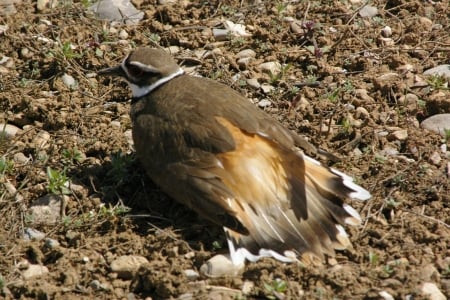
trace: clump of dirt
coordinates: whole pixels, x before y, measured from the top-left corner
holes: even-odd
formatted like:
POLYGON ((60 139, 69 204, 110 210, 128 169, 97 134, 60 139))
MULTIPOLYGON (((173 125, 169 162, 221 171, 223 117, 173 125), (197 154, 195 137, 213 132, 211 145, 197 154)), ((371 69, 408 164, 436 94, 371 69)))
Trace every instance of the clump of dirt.
POLYGON ((444 1, 371 1, 379 11, 371 17, 362 17, 360 1, 202 1, 134 1, 146 18, 138 25, 111 24, 96 19, 83 3, 61 4, 54 8, 39 12, 34 2, 26 0, 16 5, 19 12, 0 18, 0 25, 8 27, 0 36, 0 123, 7 123, 21 129, 12 139, 0 137, 0 232, 0 295, 7 298, 146 298, 209 297, 289 299, 305 298, 380 299, 387 293, 396 299, 427 296, 423 285, 434 284, 444 296, 450 297, 450 201, 448 135, 443 137, 420 128, 419 122, 431 115, 449 111, 448 78, 423 76, 423 70, 449 62, 450 45, 448 3, 444 1), (360 184, 372 192, 373 198, 365 203, 351 203, 364 217, 363 227, 347 228, 355 249, 340 252, 320 268, 310 268, 268 259, 246 265, 244 273, 234 278, 206 278, 186 275, 198 273, 201 265, 213 255, 227 251, 222 229, 210 224, 163 194, 145 175, 134 155, 130 142, 129 91, 125 83, 117 79, 97 79, 94 74, 100 68, 117 63, 134 47, 142 45, 170 47, 175 57, 190 71, 225 83, 240 91, 289 128, 310 139, 312 143, 342 158, 334 167, 353 175, 360 184), (56 207, 63 216, 55 223, 37 222, 30 210, 36 200, 50 193, 64 194, 56 207), (127 276, 120 276, 111 270, 111 263, 121 256, 139 256, 149 261, 127 276), (218 42, 214 36, 212 28, 220 27, 224 20, 244 24, 251 37, 227 36, 218 42), (278 73, 265 72, 260 65, 266 62, 279 62, 280 69, 278 73), (245 49, 252 49, 256 55, 247 61, 240 61, 236 54, 245 49), (24 276, 31 266, 41 266, 33 278, 24 276), (40 239, 30 229, 45 234, 40 239), (256 80, 270 89, 255 86, 256 80))

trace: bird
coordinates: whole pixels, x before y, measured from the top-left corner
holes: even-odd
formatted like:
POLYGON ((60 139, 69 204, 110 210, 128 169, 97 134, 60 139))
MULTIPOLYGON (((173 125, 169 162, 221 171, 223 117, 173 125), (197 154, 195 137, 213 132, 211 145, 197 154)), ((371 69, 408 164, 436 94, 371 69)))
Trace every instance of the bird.
POLYGON ((253 262, 265 257, 271 257, 285 263, 296 262, 320 264, 328 257, 335 255, 335 250, 351 249, 352 245, 343 225, 358 225, 362 222, 359 213, 346 202, 350 200, 368 200, 371 196, 370 192, 355 183, 351 177, 314 159, 305 152, 320 153, 307 139, 288 129, 241 94, 225 84, 203 77, 186 74, 170 54, 161 48, 139 47, 129 52, 119 65, 98 71, 99 76, 120 76, 127 82, 132 92, 130 114, 132 122, 132 136, 137 157, 148 175, 167 195, 191 209, 208 220, 224 228, 230 259, 234 265, 241 265, 248 261, 253 262))

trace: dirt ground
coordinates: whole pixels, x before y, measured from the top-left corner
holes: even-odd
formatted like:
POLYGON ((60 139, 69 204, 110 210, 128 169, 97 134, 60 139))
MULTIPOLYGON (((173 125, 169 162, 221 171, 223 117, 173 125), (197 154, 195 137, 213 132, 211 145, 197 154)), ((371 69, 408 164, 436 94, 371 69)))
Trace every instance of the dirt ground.
POLYGON ((16 4, 17 13, 0 17, 0 25, 8 25, 0 35, 0 123, 7 123, 22 129, 12 139, 0 139, 0 298, 41 299, 266 299, 428 299, 425 287, 434 286, 441 291, 441 298, 450 297, 450 209, 449 152, 444 153, 450 139, 422 129, 418 124, 429 116, 450 111, 450 94, 445 78, 423 76, 424 70, 450 62, 450 13, 448 1, 369 1, 379 12, 373 17, 362 17, 359 11, 364 1, 175 1, 135 0, 134 4, 146 14, 138 26, 111 23, 96 19, 86 8, 89 2, 74 3, 62 1, 55 8, 38 11, 34 0, 16 4), (135 157, 129 141, 131 126, 129 115, 130 93, 126 84, 118 79, 96 78, 95 71, 118 63, 129 50, 140 45, 178 46, 171 49, 180 63, 197 74, 223 82, 240 91, 286 126, 309 138, 312 143, 340 157, 334 167, 350 174, 374 195, 369 202, 352 204, 363 216, 363 226, 348 229, 355 249, 340 252, 321 267, 314 268, 282 263, 269 259, 247 264, 242 274, 232 278, 207 278, 198 274, 201 265, 215 254, 228 252, 223 232, 164 195, 145 175, 135 157), (59 205, 59 217, 51 222, 37 218, 29 209, 50 192, 65 194, 59 205), (137 270, 126 275, 112 271, 111 262, 126 255, 138 255, 149 260, 137 270), (214 36, 212 28, 221 28, 225 20, 246 25, 249 37, 227 35, 219 41, 214 36), (46 266, 48 273, 26 278, 25 274, 30 265, 46 266), (279 75, 265 72, 260 64, 273 61, 281 63, 279 75), (245 49, 252 49, 256 54, 253 59, 240 61, 236 54, 245 49), (263 91, 246 81, 251 78, 274 87, 272 91, 263 91), (26 239, 24 234, 32 228, 46 237, 26 239), (76 81, 72 86, 64 73, 76 81), (186 269, 196 275, 189 278, 186 269))

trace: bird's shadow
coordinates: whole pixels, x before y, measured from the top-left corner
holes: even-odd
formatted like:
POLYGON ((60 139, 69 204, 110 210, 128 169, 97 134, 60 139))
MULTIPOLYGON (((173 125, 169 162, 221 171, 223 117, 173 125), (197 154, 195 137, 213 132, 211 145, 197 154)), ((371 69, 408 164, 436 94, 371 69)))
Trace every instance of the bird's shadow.
POLYGON ((89 189, 89 195, 96 194, 107 207, 112 207, 123 205, 131 209, 119 217, 130 218, 133 225, 133 231, 137 234, 144 236, 158 232, 169 232, 174 238, 182 240, 193 250, 203 250, 226 251, 226 241, 222 228, 200 217, 196 213, 172 199, 163 192, 148 177, 134 153, 128 154, 118 152, 110 154, 103 154, 99 156, 108 157, 103 164, 94 165, 90 164, 83 165, 71 172, 70 176, 78 180, 89 189))

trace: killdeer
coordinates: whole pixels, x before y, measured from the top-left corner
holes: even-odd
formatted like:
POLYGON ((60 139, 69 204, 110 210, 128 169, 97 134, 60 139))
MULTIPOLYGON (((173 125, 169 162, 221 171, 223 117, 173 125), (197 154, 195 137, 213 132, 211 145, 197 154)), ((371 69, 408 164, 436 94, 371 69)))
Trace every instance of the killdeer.
POLYGON ((133 97, 131 109, 133 139, 137 155, 149 176, 168 195, 195 211, 201 216, 223 227, 227 238, 231 260, 236 265, 266 257, 273 257, 285 263, 300 260, 307 263, 323 261, 325 255, 334 255, 334 250, 352 247, 343 224, 358 225, 362 220, 356 210, 344 202, 345 198, 366 200, 371 197, 369 192, 353 182, 352 178, 309 157, 297 147, 314 151, 314 147, 297 135, 284 127, 237 92, 225 85, 209 79, 186 75, 171 56, 162 49, 138 48, 130 53, 118 66, 101 70, 98 75, 119 75, 129 83, 133 97))

